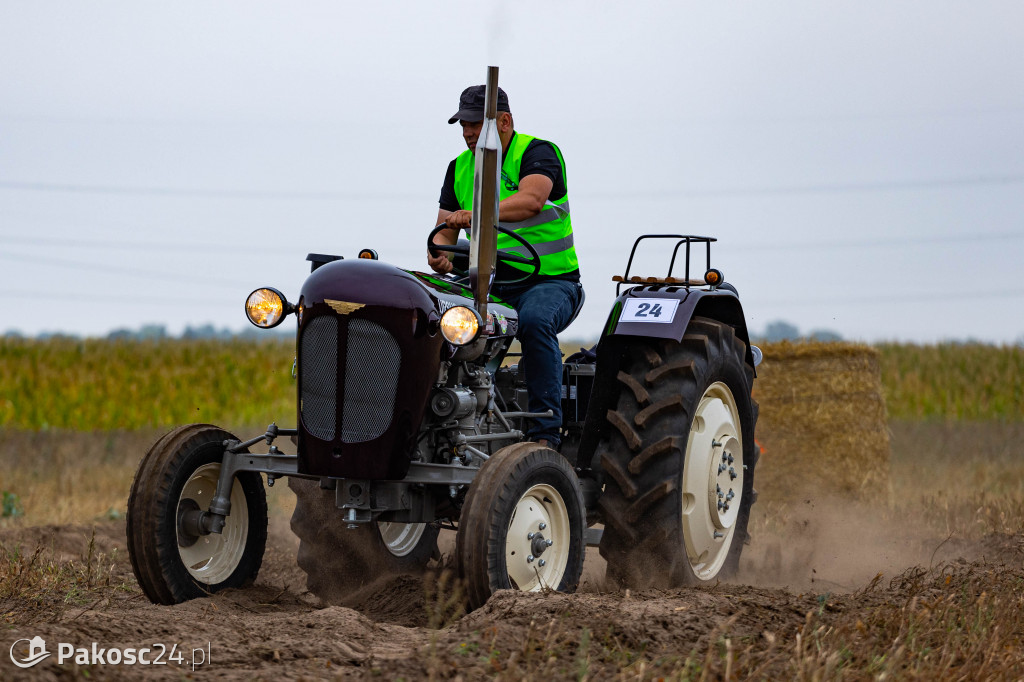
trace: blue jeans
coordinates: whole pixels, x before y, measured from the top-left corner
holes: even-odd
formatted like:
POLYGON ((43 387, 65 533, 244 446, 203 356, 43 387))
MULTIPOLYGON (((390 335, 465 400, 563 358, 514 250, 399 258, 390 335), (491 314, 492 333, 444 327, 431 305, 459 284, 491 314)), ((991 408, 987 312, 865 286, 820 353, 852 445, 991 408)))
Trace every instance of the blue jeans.
POLYGON ((526 435, 532 440, 546 439, 554 448, 560 444, 562 417, 561 405, 562 359, 557 334, 567 327, 582 296, 582 287, 579 283, 561 280, 546 280, 524 289, 509 288, 495 293, 517 310, 519 317, 518 337, 523 351, 520 368, 524 372, 528 396, 528 408, 530 412, 552 411, 553 417, 536 419, 526 435))

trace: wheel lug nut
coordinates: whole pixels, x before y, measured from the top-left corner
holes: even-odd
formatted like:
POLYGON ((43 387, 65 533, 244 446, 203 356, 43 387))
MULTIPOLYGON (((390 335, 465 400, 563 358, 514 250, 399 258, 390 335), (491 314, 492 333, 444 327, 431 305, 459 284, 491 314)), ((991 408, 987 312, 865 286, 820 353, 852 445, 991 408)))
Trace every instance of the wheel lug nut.
POLYGON ((713 535, 715 539, 719 539, 723 537, 724 537, 724 533, 722 533, 718 531, 714 531, 713 535))
POLYGON ((553 540, 551 539, 546 539, 545 542, 545 546, 550 547, 553 545, 553 540))
POLYGON ((527 538, 528 540, 532 540, 536 535, 536 533, 534 532, 530 532, 529 534, 528 532, 527 538))
POLYGON ((728 462, 729 464, 733 464, 734 460, 734 456, 730 453, 728 457, 728 462))
POLYGON ((528 563, 532 563, 534 561, 535 557, 531 554, 532 555, 528 555, 527 559, 526 559, 528 563))
POLYGON ((546 565, 546 561, 543 559, 541 559, 538 563, 540 567, 544 567, 546 565))
POLYGON ((547 528, 546 523, 542 522, 540 522, 538 528, 542 531, 547 528))

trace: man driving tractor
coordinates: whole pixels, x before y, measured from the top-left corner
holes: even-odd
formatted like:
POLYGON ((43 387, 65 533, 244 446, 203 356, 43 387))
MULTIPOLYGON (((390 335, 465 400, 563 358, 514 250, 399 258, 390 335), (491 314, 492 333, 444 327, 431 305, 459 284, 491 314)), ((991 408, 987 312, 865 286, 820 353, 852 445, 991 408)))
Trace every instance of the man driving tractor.
MULTIPOLYGON (((522 346, 522 368, 525 373, 530 413, 552 412, 552 417, 535 419, 527 435, 532 440, 556 449, 560 446, 562 363, 557 336, 574 318, 582 304, 584 295, 574 246, 564 160, 558 147, 550 142, 516 132, 506 93, 498 88, 497 125, 503 156, 501 170, 499 225, 525 238, 540 255, 540 271, 526 281, 494 286, 491 292, 516 309, 519 315, 518 338, 522 346)), ((476 145, 484 122, 485 85, 467 87, 461 94, 458 111, 449 119, 449 125, 459 121, 467 149, 449 164, 441 192, 436 225, 447 224, 434 240, 438 244, 456 244, 459 230, 470 230, 472 212, 476 145)), ((428 251, 428 265, 441 275, 453 270, 447 252, 433 256, 428 251)), ((517 244, 511 237, 498 233, 498 249, 515 250, 517 244)), ((516 267, 503 262, 498 268, 516 267)))

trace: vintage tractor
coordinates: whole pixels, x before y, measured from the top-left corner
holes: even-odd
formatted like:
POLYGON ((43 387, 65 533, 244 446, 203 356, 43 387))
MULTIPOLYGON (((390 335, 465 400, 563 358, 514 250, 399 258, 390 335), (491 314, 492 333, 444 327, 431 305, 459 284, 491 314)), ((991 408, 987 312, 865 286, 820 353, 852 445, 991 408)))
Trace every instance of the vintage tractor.
POLYGON ((700 584, 735 572, 747 532, 757 454, 753 441, 757 407, 750 395, 760 352, 750 344, 738 294, 711 265, 711 237, 648 234, 636 239, 594 358, 572 358, 564 364, 562 445, 559 451, 526 440, 526 388, 518 366, 507 363, 518 320, 516 311, 489 293, 496 261, 529 276, 537 271, 540 259, 529 244, 508 252, 495 251, 499 154, 493 122, 496 70, 488 73, 488 116, 477 149, 477 188, 471 241, 448 247, 462 273, 441 277, 384 264, 368 249, 355 259, 310 254, 312 269, 294 305, 275 289, 256 289, 245 302, 249 319, 259 327, 274 327, 292 313, 296 321, 297 429, 269 426, 265 434, 243 441, 208 423, 182 426, 163 436, 141 461, 128 503, 127 537, 134 572, 147 598, 168 605, 253 581, 260 567, 267 537, 267 508, 262 473, 269 486, 285 475, 298 498, 291 526, 300 539, 298 558, 310 591, 330 603, 383 573, 421 571, 436 554, 439 529, 456 529, 456 564, 470 607, 481 606, 496 589, 574 591, 581 576, 586 545, 599 545, 610 578, 626 586, 700 584), (639 246, 670 239, 672 254, 665 277, 640 277, 629 274, 639 246), (699 249, 706 260, 701 279, 690 278, 691 258, 699 249), (283 454, 274 443, 278 437, 292 437, 298 454, 283 454), (684 275, 672 276, 681 249, 684 275))

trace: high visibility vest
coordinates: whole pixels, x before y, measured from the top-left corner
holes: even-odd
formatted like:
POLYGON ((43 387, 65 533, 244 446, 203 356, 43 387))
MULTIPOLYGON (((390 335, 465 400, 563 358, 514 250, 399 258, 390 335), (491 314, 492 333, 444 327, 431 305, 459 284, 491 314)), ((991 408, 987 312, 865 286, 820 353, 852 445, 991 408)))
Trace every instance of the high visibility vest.
MULTIPOLYGON (((540 213, 523 221, 513 222, 499 222, 500 226, 514 231, 534 247, 541 259, 540 275, 557 275, 577 270, 578 266, 569 211, 568 190, 566 195, 556 201, 548 200, 540 213)), ((501 167, 500 200, 505 199, 518 191, 522 158, 533 137, 515 132, 501 167)), ((456 159, 455 174, 455 193, 461 209, 472 210, 474 189, 475 154, 467 149, 456 159)), ((525 256, 529 254, 522 245, 511 237, 498 232, 497 248, 518 253, 525 256)), ((563 181, 567 184, 564 158, 556 145, 549 143, 554 148, 561 165, 563 181)), ((528 266, 507 264, 523 270, 531 270, 528 266)))

